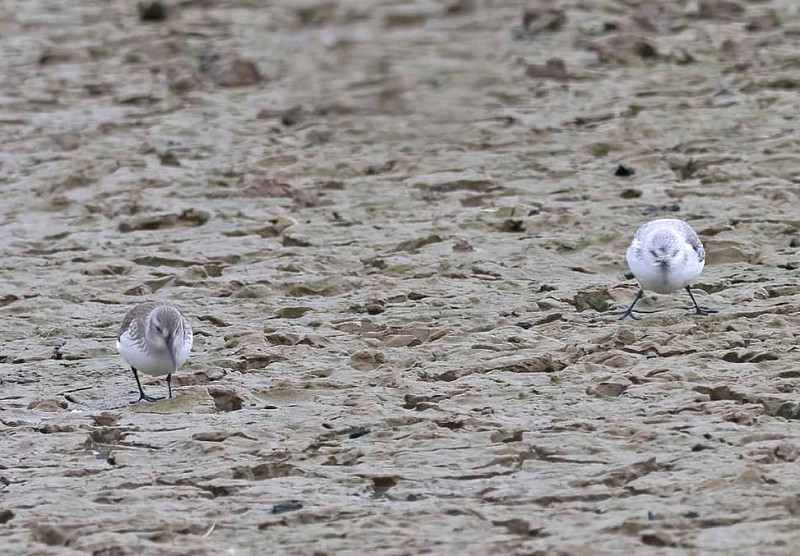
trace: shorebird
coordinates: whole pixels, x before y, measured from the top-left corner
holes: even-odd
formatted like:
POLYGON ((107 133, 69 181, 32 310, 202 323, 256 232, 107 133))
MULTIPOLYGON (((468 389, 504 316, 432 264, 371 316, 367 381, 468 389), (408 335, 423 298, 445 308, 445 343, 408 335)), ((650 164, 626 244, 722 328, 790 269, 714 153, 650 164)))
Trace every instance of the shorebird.
POLYGON ((134 403, 143 400, 152 402, 164 398, 159 398, 146 395, 142 387, 138 372, 153 376, 161 376, 166 375, 169 397, 172 398, 171 380, 172 374, 178 371, 187 359, 193 345, 193 333, 190 323, 175 306, 162 302, 145 302, 135 306, 126 314, 120 327, 116 344, 119 353, 131 367, 141 396, 134 403))
POLYGON ((640 289, 634 301, 620 319, 628 317, 639 319, 633 313, 634 307, 646 290, 664 294, 684 289, 689 293, 696 310, 696 314, 705 315, 718 311, 699 307, 689 287, 700 275, 704 267, 705 253, 702 243, 696 233, 687 222, 677 219, 657 219, 642 225, 637 231, 627 251, 626 257, 630 269, 638 281, 640 289))

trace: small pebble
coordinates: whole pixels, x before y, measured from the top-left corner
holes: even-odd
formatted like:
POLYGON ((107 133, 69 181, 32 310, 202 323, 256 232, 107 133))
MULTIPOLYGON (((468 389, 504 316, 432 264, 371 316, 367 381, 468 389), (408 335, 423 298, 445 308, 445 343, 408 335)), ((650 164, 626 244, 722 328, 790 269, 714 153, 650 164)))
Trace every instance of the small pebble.
POLYGON ((138 7, 140 21, 147 21, 151 22, 158 21, 164 21, 167 17, 168 11, 165 5, 161 2, 157 1, 151 2, 139 2, 138 7))
POLYGON ((351 439, 355 439, 367 435, 372 431, 366 427, 358 427, 349 433, 348 436, 351 439))
POLYGON ((629 166, 622 165, 618 165, 614 175, 618 177, 629 177, 635 174, 635 169, 629 166))
POLYGON ((629 188, 623 190, 619 196, 624 199, 629 199, 640 198, 642 195, 642 191, 638 189, 633 188, 629 188))
POLYGON ((302 502, 295 500, 289 500, 281 502, 274 505, 271 511, 272 514, 279 514, 299 510, 303 508, 302 502))

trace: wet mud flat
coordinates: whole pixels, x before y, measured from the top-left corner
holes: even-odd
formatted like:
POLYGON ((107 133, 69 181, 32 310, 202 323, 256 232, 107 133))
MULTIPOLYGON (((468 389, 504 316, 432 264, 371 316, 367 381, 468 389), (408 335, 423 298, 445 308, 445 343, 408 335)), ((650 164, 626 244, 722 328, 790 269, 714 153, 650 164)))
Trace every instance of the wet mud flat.
MULTIPOLYGON (((800 327, 797 100, 800 78, 798 6, 788 0, 667 2, 331 1, 167 1, 164 14, 123 0, 66 4, 17 0, 0 5, 0 247, 0 544, 3 552, 45 554, 462 553, 561 554, 671 551, 782 554, 798 545, 800 426, 797 337, 800 327), (131 406, 137 386, 113 348, 118 325, 130 305, 145 299, 170 299, 192 316, 196 345, 187 365, 173 380, 174 399, 131 406), (708 264, 695 290, 699 302, 721 312, 695 318, 687 294, 645 297, 641 322, 616 320, 638 291, 623 262, 626 245, 641 222, 660 216, 685 218, 707 246, 708 264)), ((147 379, 147 393, 164 394, 165 382, 147 379)))

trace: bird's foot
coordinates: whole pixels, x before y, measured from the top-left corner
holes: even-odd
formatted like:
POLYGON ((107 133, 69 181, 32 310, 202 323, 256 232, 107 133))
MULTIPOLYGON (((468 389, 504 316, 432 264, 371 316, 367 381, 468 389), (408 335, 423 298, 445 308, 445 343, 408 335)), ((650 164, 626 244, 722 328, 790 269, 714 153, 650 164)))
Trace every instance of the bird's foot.
POLYGON ((641 320, 641 317, 636 316, 632 310, 632 308, 627 310, 626 310, 622 315, 619 320, 623 320, 629 317, 634 320, 641 320))
POLYGON ((709 309, 698 307, 697 306, 695 314, 700 315, 706 316, 710 314, 716 313, 720 312, 717 310, 709 309))
POLYGON ((133 404, 137 403, 141 401, 151 402, 155 402, 164 399, 164 397, 160 397, 150 396, 143 393, 141 393, 139 399, 136 400, 129 403, 133 404))

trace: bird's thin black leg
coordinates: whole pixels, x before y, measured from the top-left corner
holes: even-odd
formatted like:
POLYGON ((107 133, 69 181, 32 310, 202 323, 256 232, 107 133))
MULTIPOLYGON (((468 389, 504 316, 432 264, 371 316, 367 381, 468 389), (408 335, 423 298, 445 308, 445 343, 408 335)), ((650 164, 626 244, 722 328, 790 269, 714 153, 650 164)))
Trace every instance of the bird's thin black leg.
POLYGON ((694 304, 696 310, 696 314, 701 315, 706 315, 719 312, 716 310, 701 308, 696 301, 693 295, 689 286, 686 286, 686 291, 690 296, 694 304))
POLYGON ((620 320, 624 320, 627 316, 635 320, 640 320, 640 317, 636 317, 633 313, 634 307, 639 300, 643 297, 644 293, 643 289, 640 288, 639 292, 633 302, 630 306, 624 313, 620 319, 620 320))
POLYGON ((140 393, 140 397, 135 401, 130 403, 137 403, 142 400, 150 402, 156 401, 163 398, 154 397, 146 395, 143 389, 139 379, 137 370, 133 367, 131 367, 140 393))
POLYGON ((171 374, 168 374, 166 380, 168 387, 169 398, 172 398, 171 379, 171 374))

